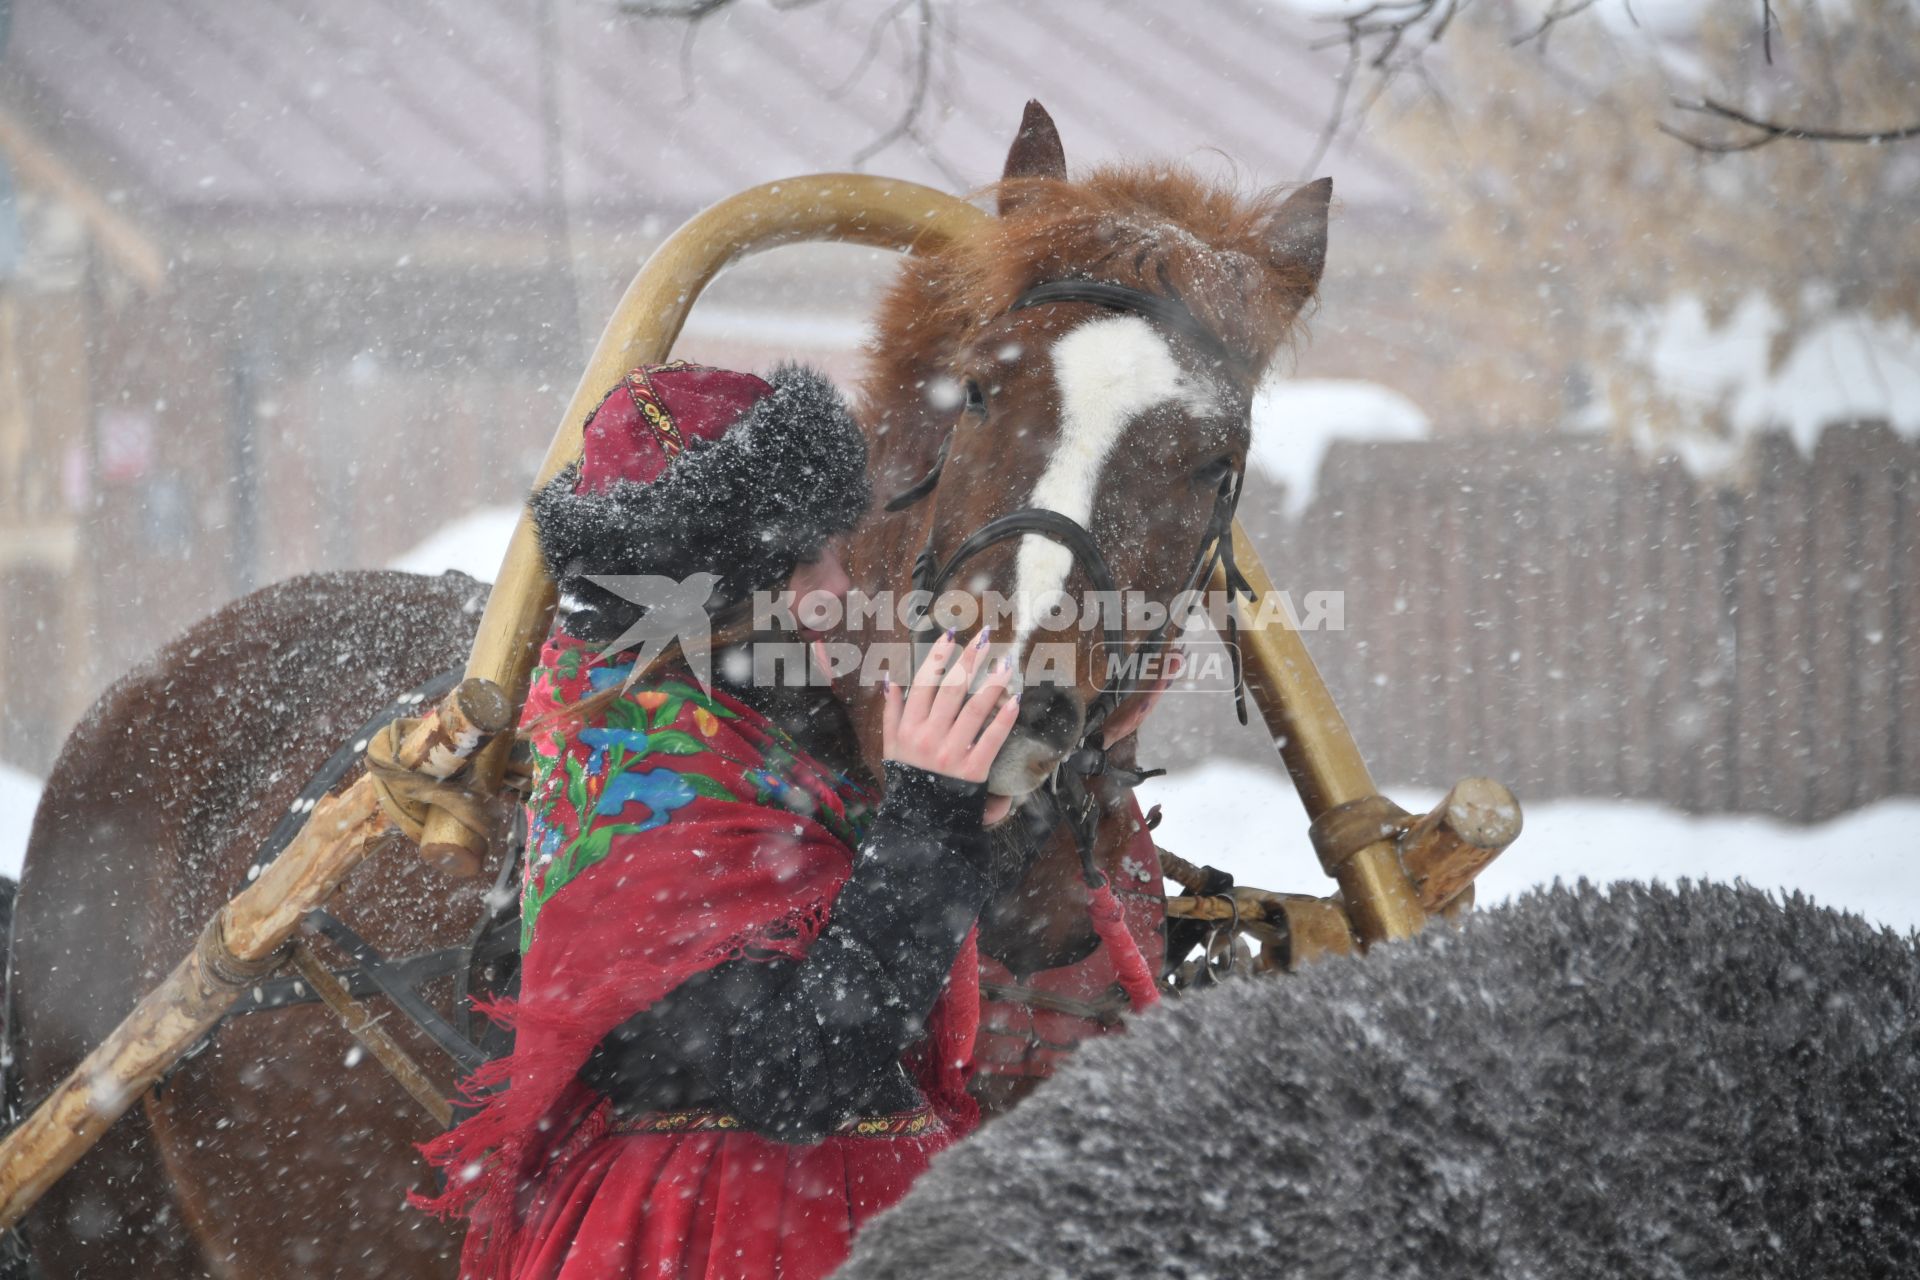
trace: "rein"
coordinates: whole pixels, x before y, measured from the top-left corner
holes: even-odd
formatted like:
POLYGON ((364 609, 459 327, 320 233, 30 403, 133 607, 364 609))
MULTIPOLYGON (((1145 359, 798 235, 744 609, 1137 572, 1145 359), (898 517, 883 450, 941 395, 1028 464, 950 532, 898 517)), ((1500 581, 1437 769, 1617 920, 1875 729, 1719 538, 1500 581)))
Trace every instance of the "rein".
MULTIPOLYGON (((1110 771, 1131 787, 1156 772, 1122 772, 1109 764, 1098 736, 1107 720, 1137 685, 1123 680, 1111 664, 1124 647, 1122 628, 1110 617, 1102 619, 1110 670, 1088 712, 1081 739, 1056 767, 1045 787, 1046 804, 1027 807, 1036 838, 1045 838, 1064 820, 1074 833, 1090 898, 1088 908, 1097 932, 1108 945, 1136 1010, 1157 999, 1157 984, 1148 973, 1094 856, 1100 813, 1085 780, 1110 771)), ((927 643, 935 629, 930 606, 965 561, 1000 543, 1030 535, 1046 538, 1065 548, 1096 590, 1113 599, 1118 591, 1111 569, 1091 531, 1059 511, 1031 506, 996 517, 967 536, 943 562, 938 559, 933 523, 913 568, 912 587, 929 602, 912 628, 916 643, 927 643)), ((1115 283, 1063 278, 1034 286, 1013 303, 1008 312, 1054 303, 1083 303, 1138 315, 1191 340, 1219 361, 1231 360, 1224 342, 1204 326, 1177 300, 1115 283)), ((1192 567, 1176 599, 1188 596, 1209 578, 1216 565, 1223 565, 1230 595, 1251 599, 1254 593, 1233 561, 1231 531, 1243 476, 1231 470, 1222 477, 1192 567)), ((936 493, 955 433, 948 431, 928 472, 885 504, 889 513, 908 509, 936 493)), ((1235 625, 1229 614, 1229 650, 1232 658, 1237 715, 1246 724, 1244 682, 1234 637, 1235 625)), ((1165 619, 1133 650, 1136 655, 1161 645, 1174 621, 1171 607, 1165 619)))

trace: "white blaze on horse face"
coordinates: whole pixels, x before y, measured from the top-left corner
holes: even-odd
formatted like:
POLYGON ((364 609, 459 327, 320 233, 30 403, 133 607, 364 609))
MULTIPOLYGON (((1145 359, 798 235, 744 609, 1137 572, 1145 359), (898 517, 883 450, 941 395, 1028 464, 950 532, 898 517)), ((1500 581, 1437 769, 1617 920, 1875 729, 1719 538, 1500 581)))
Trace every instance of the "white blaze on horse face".
MULTIPOLYGON (((1053 372, 1061 406, 1059 432, 1052 455, 1032 492, 1028 506, 1053 510, 1087 527, 1106 463, 1128 425, 1141 414, 1162 403, 1178 400, 1195 413, 1211 412, 1216 398, 1211 389, 1184 375, 1164 337, 1140 316, 1125 315, 1100 318, 1080 325, 1059 339, 1052 348, 1053 372)), ((1018 663, 1039 623, 1059 599, 1075 566, 1069 549, 1045 536, 1024 535, 1016 557, 1016 625, 1012 649, 1018 663)))

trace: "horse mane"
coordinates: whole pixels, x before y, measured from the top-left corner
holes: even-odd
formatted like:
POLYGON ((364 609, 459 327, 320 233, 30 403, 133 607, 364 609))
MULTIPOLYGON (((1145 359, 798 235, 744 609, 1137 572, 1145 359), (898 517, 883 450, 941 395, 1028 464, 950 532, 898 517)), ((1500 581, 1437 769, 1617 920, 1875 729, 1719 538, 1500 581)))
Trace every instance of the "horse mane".
POLYGON ((1316 277, 1307 267, 1276 255, 1268 243, 1272 220, 1291 189, 1275 188, 1244 195, 1208 181, 1182 166, 1144 164, 1100 167, 1078 181, 1029 177, 1008 179, 975 193, 1008 210, 978 233, 924 259, 909 259, 880 305, 867 382, 869 404, 878 406, 940 370, 989 323, 1032 285, 1064 277, 1084 277, 1124 284, 1180 300, 1225 343, 1249 386, 1258 381, 1314 292, 1316 277))

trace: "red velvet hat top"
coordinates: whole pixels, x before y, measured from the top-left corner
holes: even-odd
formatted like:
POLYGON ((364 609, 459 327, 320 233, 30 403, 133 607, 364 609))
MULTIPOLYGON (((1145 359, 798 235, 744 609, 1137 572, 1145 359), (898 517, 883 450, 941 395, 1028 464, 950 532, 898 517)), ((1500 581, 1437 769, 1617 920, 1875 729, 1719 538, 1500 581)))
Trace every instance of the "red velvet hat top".
POLYGON ((650 485, 692 440, 717 440, 755 403, 773 391, 768 382, 749 374, 678 361, 635 369, 605 398, 585 427, 582 466, 576 493, 602 493, 622 479, 650 485))

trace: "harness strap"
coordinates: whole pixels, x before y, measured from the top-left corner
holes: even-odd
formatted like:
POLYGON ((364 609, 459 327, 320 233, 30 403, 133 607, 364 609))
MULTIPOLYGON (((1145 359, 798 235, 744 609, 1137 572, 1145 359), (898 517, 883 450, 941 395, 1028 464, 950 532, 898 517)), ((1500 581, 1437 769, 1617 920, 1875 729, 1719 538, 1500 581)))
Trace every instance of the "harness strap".
MULTIPOLYGON (((247 1014, 319 1002, 321 998, 296 974, 278 974, 253 984, 227 1012, 227 1019, 247 1014)), ((389 968, 411 987, 428 981, 453 977, 470 962, 468 948, 455 945, 389 962, 389 968)), ((355 966, 333 971, 333 975, 354 999, 380 994, 382 989, 355 966)))
POLYGON ((422 998, 403 974, 398 972, 354 930, 321 907, 310 912, 304 922, 308 931, 324 935, 351 958, 364 976, 453 1061, 463 1074, 473 1071, 486 1062, 487 1056, 457 1031, 448 1020, 422 998))
POLYGON ((260 979, 272 973, 285 963, 290 953, 290 945, 284 944, 267 955, 254 959, 243 958, 232 951, 226 941, 225 928, 225 911, 214 914, 196 940, 195 953, 202 976, 216 986, 231 990, 244 990, 260 979))
POLYGON ((417 721, 410 718, 391 720, 368 739, 365 753, 367 773, 384 814, 416 845, 421 843, 430 806, 440 809, 470 831, 483 836, 490 836, 489 810, 485 798, 457 782, 433 778, 397 763, 398 746, 417 721))
POLYGON ((932 465, 924 475, 907 488, 899 492, 885 504, 884 510, 891 513, 906 509, 930 494, 937 485, 942 475, 953 440, 953 433, 951 429, 943 438, 932 465))
MULTIPOLYGON (((488 1055, 460 1031, 467 1011, 459 1007, 452 1023, 417 995, 417 986, 427 980, 452 975, 457 983, 456 1005, 463 1003, 467 973, 499 919, 487 912, 466 945, 390 961, 331 914, 319 909, 307 917, 308 928, 325 933, 357 962, 340 974, 327 973, 348 1000, 375 993, 388 996, 465 1074, 486 1061, 488 1055)), ((279 856, 300 830, 314 805, 364 760, 382 791, 382 804, 390 819, 418 840, 418 819, 407 816, 415 799, 428 791, 417 784, 435 782, 397 767, 390 748, 395 719, 437 699, 459 683, 464 671, 457 667, 396 698, 338 747, 310 780, 258 850, 245 878, 251 883, 279 856)), ((306 975, 268 976, 289 957, 285 949, 267 961, 241 966, 209 927, 198 945, 205 970, 217 980, 242 989, 242 996, 181 1061, 201 1053, 229 1018, 326 998, 306 975)), ((434 803, 452 803, 463 819, 484 820, 483 800, 454 786, 446 799, 436 792, 434 803)), ((509 855, 500 871, 503 882, 515 860, 509 855)))
POLYGON ((1309 836, 1326 874, 1331 877, 1358 853, 1383 839, 1396 836, 1412 821, 1412 815, 1386 798, 1374 794, 1329 809, 1310 824, 1309 836))
POLYGON ((452 1104, 411 1055, 347 989, 314 953, 310 944, 304 941, 297 944, 292 954, 293 965, 316 994, 336 1014, 349 1032, 434 1119, 443 1130, 452 1124, 452 1104))
POLYGON ((1029 289, 1009 308, 1010 312, 1050 303, 1084 303, 1139 315, 1177 333, 1203 348, 1217 362, 1232 363, 1234 358, 1224 342, 1211 330, 1199 322, 1186 305, 1177 299, 1109 282, 1075 278, 1046 282, 1029 289))

